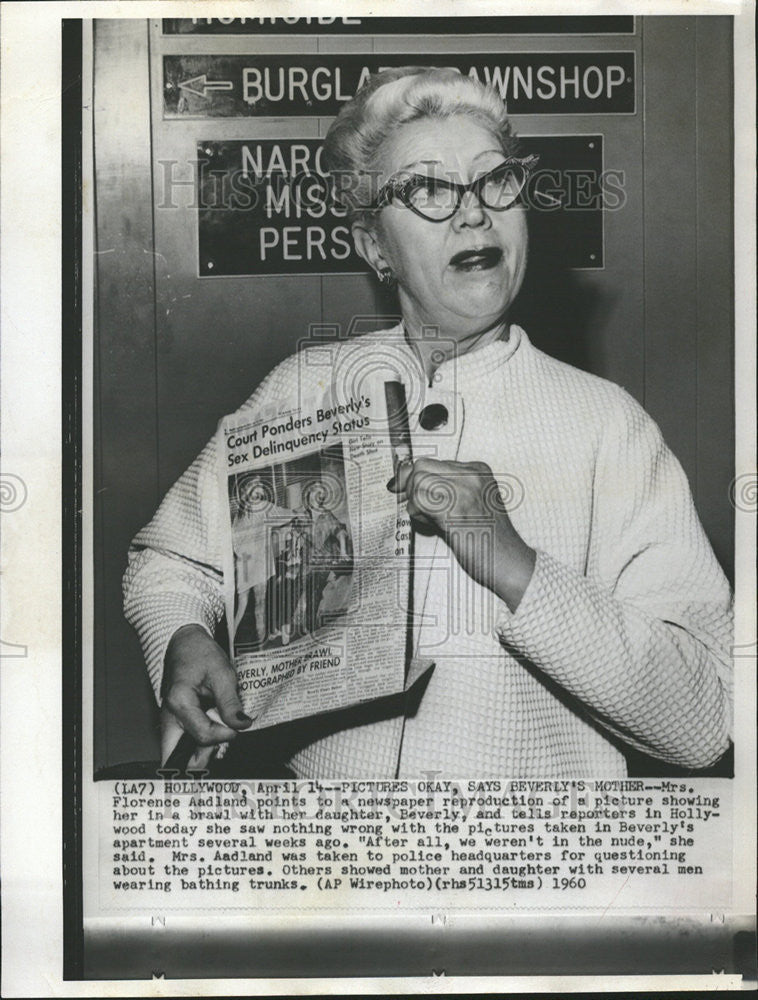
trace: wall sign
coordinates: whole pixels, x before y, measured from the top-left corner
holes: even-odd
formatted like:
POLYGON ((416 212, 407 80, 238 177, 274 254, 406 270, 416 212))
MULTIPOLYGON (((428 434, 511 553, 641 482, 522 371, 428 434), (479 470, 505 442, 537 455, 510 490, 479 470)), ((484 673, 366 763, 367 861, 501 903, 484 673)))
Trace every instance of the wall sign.
POLYGON ((163 18, 162 29, 164 35, 196 34, 201 35, 313 35, 318 34, 341 35, 406 35, 557 34, 629 34, 634 32, 634 18, 630 16, 518 16, 507 17, 468 16, 464 17, 343 17, 229 18, 163 18))
POLYGON ((463 73, 496 87, 512 114, 564 114, 635 113, 635 52, 578 52, 501 54, 303 55, 168 55, 163 58, 164 117, 216 118, 259 116, 329 116, 337 114, 372 72, 392 66, 417 65, 442 65, 455 67, 463 73))
MULTIPOLYGON (((320 139, 250 140, 200 141, 197 146, 198 174, 198 211, 199 276, 348 273, 368 271, 363 261, 355 254, 344 210, 336 203, 329 180, 323 174, 320 139)), ((619 208, 623 203, 622 178, 609 172, 603 174, 603 140, 601 135, 523 137, 524 151, 540 153, 541 160, 526 193, 532 242, 548 246, 564 267, 594 268, 603 266, 603 208, 619 208)))

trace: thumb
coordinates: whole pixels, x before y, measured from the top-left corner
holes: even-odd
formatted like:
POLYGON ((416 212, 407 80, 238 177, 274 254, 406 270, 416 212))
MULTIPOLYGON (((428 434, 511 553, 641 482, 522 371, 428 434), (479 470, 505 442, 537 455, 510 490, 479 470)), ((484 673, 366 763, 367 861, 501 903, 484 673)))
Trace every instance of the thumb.
POLYGON ((214 696, 216 707, 224 723, 235 730, 242 730, 248 728, 253 720, 244 713, 241 700, 237 690, 237 676, 231 668, 226 668, 216 672, 211 680, 209 685, 214 696))
POLYGON ((387 484, 387 488, 390 492, 399 493, 405 492, 408 481, 413 471, 413 462, 409 459, 404 459, 398 463, 395 474, 387 484))

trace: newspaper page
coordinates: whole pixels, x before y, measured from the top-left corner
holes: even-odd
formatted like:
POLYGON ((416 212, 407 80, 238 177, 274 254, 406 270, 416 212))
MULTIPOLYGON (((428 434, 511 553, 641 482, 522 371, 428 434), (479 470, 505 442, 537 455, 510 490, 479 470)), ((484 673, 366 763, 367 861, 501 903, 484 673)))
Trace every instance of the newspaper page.
MULTIPOLYGON (((2 737, 3 996, 408 994, 708 990, 755 988, 755 255, 754 2, 549 6, 435 4, 350 3, 338 16, 308 5, 231 4, 136 1, 126 6, 94 2, 2 5, 3 562, 2 737), (480 650, 504 644, 490 634, 465 632, 473 595, 450 553, 385 485, 405 462, 458 460, 456 451, 411 451, 393 374, 347 398, 309 393, 224 417, 319 328, 346 342, 413 317, 414 304, 368 272, 344 217, 291 192, 314 183, 329 123, 372 71, 435 63, 498 88, 517 132, 543 163, 529 211, 529 254, 514 311, 548 372, 570 364, 591 385, 612 381, 653 415, 691 483, 699 519, 735 594, 733 739, 718 759, 696 740, 688 765, 646 754, 623 716, 596 721, 549 677, 547 710, 514 713, 486 747, 507 739, 524 755, 509 768, 482 758, 441 769, 415 743, 418 719, 435 731, 429 756, 487 743, 491 731, 466 707, 509 676, 512 694, 539 681, 525 640, 494 667, 480 650), (163 633, 201 623, 235 667, 242 707, 254 720, 215 761, 167 767, 161 740, 163 633), (452 661, 407 655, 417 553, 436 546, 459 589, 443 588, 432 626, 454 633, 469 673, 455 691, 436 697, 452 661), (149 562, 143 595, 158 608, 160 638, 140 636, 124 616, 122 582, 128 559, 149 562), (564 708, 583 721, 577 744, 604 747, 595 767, 553 757, 564 708), (255 778, 256 754, 284 745, 298 769, 255 778), (181 509, 167 535, 140 536, 168 495, 181 509), (219 558, 199 539, 217 516, 225 539, 219 558), (259 199, 227 211, 226 196, 250 195, 244 173, 257 178, 259 199), (345 768, 319 768, 339 740, 345 768), (248 748, 249 771, 235 772, 235 745, 248 748), (195 464, 214 433, 213 469, 195 464), (214 517, 197 523, 198 493, 214 517), (397 776, 400 753, 413 765, 397 776)), ((586 441, 553 448, 548 430, 529 439, 537 459, 515 476, 521 382, 472 426, 495 367, 483 365, 469 384, 423 388, 463 398, 471 462, 489 462, 515 523, 544 514, 530 491, 539 479, 557 527, 540 541, 548 556, 597 512, 579 475, 588 469, 586 441), (579 485, 560 486, 558 472, 574 465, 579 485)), ((439 154, 465 166, 447 191, 469 221, 512 186, 484 187, 469 132, 439 154)), ((420 226, 407 267, 433 281, 431 244, 457 223, 423 218, 423 197, 404 213, 420 226)), ((581 430, 583 416, 546 394, 543 427, 581 430)), ((470 239, 466 268, 485 271, 494 254, 486 239, 470 239)), ((630 492, 632 463, 621 460, 611 496, 621 506, 630 492)), ((705 733, 713 703, 704 684, 696 713, 705 733)), ((598 654, 595 620, 580 637, 588 659, 598 654)), ((554 632, 567 643, 573 624, 559 607, 554 632)), ((630 700, 656 683, 650 673, 631 684, 630 700)), ((687 705, 671 697, 670 717, 685 718, 687 705)), ((506 713, 510 700, 490 697, 489 711, 506 713)), ((406 413, 417 434, 419 406, 406 413)))
POLYGON ((231 656, 237 671, 243 707, 257 729, 399 693, 405 687, 410 565, 410 520, 405 503, 385 488, 404 452, 410 458, 407 410, 402 382, 365 381, 360 397, 338 402, 329 394, 313 399, 284 401, 266 412, 222 419, 218 432, 219 476, 229 517, 229 544, 226 555, 227 613, 231 656))

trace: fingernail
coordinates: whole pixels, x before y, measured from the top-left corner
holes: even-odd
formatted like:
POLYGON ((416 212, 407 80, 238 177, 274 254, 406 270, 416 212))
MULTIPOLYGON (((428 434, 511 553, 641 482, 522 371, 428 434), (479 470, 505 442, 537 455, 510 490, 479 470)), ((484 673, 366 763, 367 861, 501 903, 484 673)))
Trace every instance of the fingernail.
POLYGON ((252 723, 252 719, 242 711, 238 711, 236 715, 238 721, 243 722, 248 724, 252 723))
POLYGON ((396 477, 394 476, 387 482, 386 487, 389 491, 393 491, 396 486, 396 477))

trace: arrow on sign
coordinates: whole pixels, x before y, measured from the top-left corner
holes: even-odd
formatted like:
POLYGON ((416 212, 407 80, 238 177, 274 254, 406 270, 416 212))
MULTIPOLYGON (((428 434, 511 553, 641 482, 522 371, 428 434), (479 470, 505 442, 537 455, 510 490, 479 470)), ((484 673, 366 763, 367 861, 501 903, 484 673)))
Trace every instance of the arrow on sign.
POLYGON ((224 80, 207 81, 206 73, 179 83, 178 88, 194 94, 206 100, 210 99, 207 95, 206 91, 223 90, 233 90, 233 82, 224 80))

